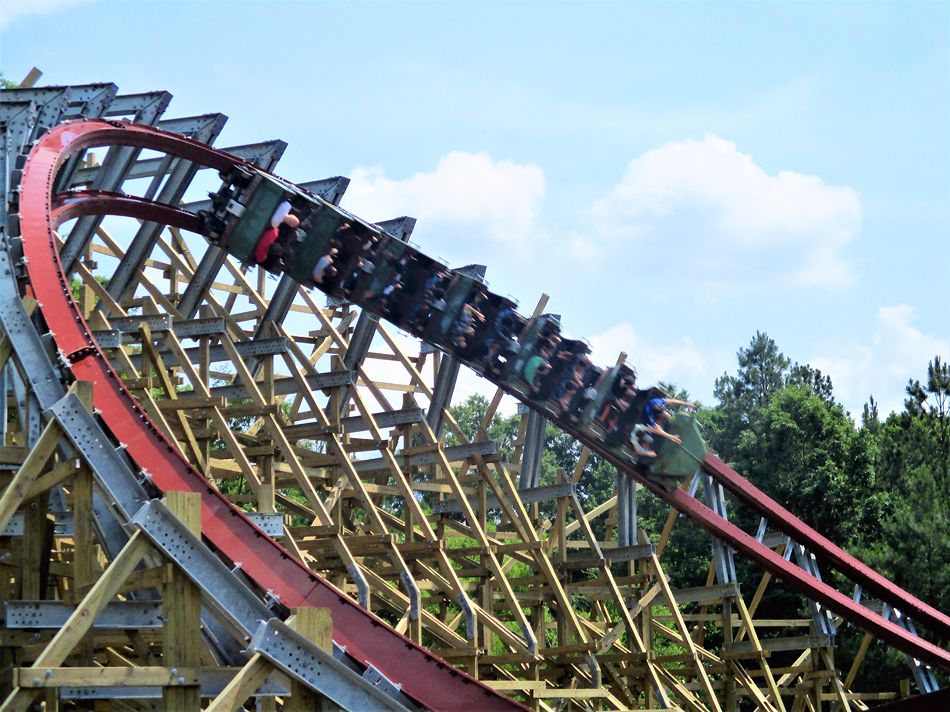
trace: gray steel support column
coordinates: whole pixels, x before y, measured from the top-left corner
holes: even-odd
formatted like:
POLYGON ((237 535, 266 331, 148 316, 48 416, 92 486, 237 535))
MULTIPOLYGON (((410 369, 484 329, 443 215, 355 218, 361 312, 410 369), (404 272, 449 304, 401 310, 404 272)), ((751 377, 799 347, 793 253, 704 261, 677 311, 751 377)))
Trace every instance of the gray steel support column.
MULTIPOLYGON (((938 692, 941 688, 933 670, 928 666, 923 665, 919 660, 906 655, 906 659, 919 690, 924 693, 938 692)), ((898 610, 890 607, 885 604, 885 608, 882 612, 885 618, 895 621, 898 625, 916 635, 918 635, 915 624, 898 610)))
MULTIPOLYGON (((819 603, 809 599, 809 605, 815 627, 818 632, 833 637, 836 633, 835 626, 828 611, 819 603)), ((822 580, 816 558, 810 551, 806 550, 804 546, 797 543, 793 545, 794 556, 799 567, 820 581, 822 580)))
POLYGON ((112 83, 102 83, 78 86, 67 86, 65 93, 69 105, 61 120, 84 118, 98 118, 105 115, 117 97, 118 87, 112 83))
POLYGON ((617 525, 617 539, 619 547, 628 547, 637 545, 637 489, 636 482, 629 476, 623 473, 617 473, 617 510, 618 514, 617 525))
POLYGON ((277 619, 271 619, 261 623, 248 646, 248 652, 261 655, 283 671, 329 699, 343 710, 373 712, 408 712, 412 709, 410 701, 400 692, 399 688, 371 667, 361 676, 334 658, 332 654, 321 650, 302 635, 277 619))
POLYGON ((12 387, 9 381, 8 373, 10 365, 8 362, 0 371, 0 446, 5 446, 7 433, 8 411, 8 393, 12 391, 12 387))
MULTIPOLYGON (((66 94, 68 104, 66 109, 56 123, 66 120, 84 118, 98 118, 103 117, 116 97, 117 87, 113 83, 104 85, 92 85, 88 88, 78 87, 67 87, 66 94)), ((59 192, 67 189, 73 172, 77 169, 84 157, 81 152, 70 157, 61 169, 55 185, 55 191, 59 192)))
MULTIPOLYGON (((111 278, 107 289, 112 298, 119 302, 133 287, 142 265, 150 253, 163 225, 146 221, 138 231, 111 278)), ((180 201, 198 168, 193 162, 175 158, 171 172, 158 195, 157 201, 176 206, 180 201)), ((205 125, 191 137, 196 140, 211 144, 223 127, 228 118, 221 114, 213 114, 205 117, 205 125)))
MULTIPOLYGON (((276 163, 276 158, 271 158, 272 153, 282 154, 287 145, 285 141, 271 140, 249 144, 223 148, 223 150, 243 160, 263 166, 269 163, 276 163)), ((145 178, 151 178, 158 175, 162 161, 157 157, 150 158, 138 158, 129 168, 125 175, 123 180, 131 180, 145 178)), ((88 185, 94 180, 99 167, 81 168, 74 173, 72 184, 76 186, 88 185)), ((205 200, 190 204, 182 206, 188 210, 198 210, 191 205, 210 206, 210 200, 205 200)), ((169 122, 163 122, 158 126, 165 129, 164 124, 169 122)))
POLYGON ((630 541, 630 546, 634 546, 638 545, 638 494, 639 488, 636 482, 631 479, 628 495, 628 503, 627 507, 629 514, 629 530, 628 538, 630 541))
MULTIPOLYGON (((431 401, 427 414, 427 421, 437 437, 441 435, 442 425, 442 413, 444 409, 451 405, 460 365, 458 361, 448 354, 444 353, 441 360, 431 401)), ((475 278, 482 281, 486 272, 486 266, 474 264, 461 267, 455 271, 475 278)))
MULTIPOLYGON (((35 103, 30 101, 0 103, 0 182, 0 210, 2 214, 0 221, 0 229, 6 229, 6 206, 8 201, 17 201, 18 195, 12 192, 18 187, 12 175, 32 133, 39 113, 35 103)), ((15 234, 19 234, 18 228, 15 234)))
POLYGON ((178 312, 186 319, 192 319, 198 311, 202 300, 206 295, 225 262, 228 254, 218 246, 209 244, 184 292, 177 305, 178 312))
POLYGON ((11 101, 9 97, 0 94, 0 129, 3 133, 5 141, 4 146, 4 152, 14 156, 22 152, 28 144, 34 128, 39 121, 40 109, 36 102, 25 99, 17 101, 11 101))
POLYGON ((525 436, 525 440, 522 451, 519 479, 519 489, 523 490, 538 487, 540 483, 540 469, 546 437, 546 419, 536 411, 529 409, 525 436))
MULTIPOLYGON (((713 558, 716 564, 716 573, 718 584, 731 584, 737 581, 733 550, 716 537, 711 537, 711 542, 713 558)), ((714 481, 711 476, 704 472, 697 474, 701 478, 705 493, 707 506, 728 522, 728 515, 725 500, 724 490, 721 485, 714 481)))
POLYGON ((115 98, 118 90, 117 85, 110 83, 84 85, 18 88, 4 90, 0 96, 0 103, 33 101, 39 109, 37 129, 50 127, 64 120, 83 116, 96 117, 102 116, 115 98))
POLYGON ((623 473, 618 472, 615 477, 616 481, 617 501, 617 541, 618 547, 630 546, 629 535, 629 522, 630 514, 628 508, 628 499, 627 494, 630 487, 630 478, 623 473))
POLYGON ((461 363, 447 354, 442 357, 434 386, 432 399, 427 413, 426 420, 438 439, 441 434, 443 423, 443 411, 450 405, 461 363))

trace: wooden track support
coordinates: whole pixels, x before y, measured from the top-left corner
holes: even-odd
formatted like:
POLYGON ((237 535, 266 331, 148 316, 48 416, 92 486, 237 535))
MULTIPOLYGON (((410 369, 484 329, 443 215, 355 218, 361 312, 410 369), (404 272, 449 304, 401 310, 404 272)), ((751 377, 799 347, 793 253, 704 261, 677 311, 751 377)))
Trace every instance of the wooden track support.
MULTIPOLYGON (((889 693, 863 693, 856 688, 872 636, 862 638, 854 658, 846 660, 809 617, 769 618, 760 611, 775 582, 769 574, 732 580, 712 551, 688 587, 668 578, 685 521, 671 510, 659 534, 652 537, 631 518, 630 502, 647 496, 636 485, 593 498, 583 487, 597 458, 579 445, 576 459, 529 487, 520 486, 529 433, 527 412, 521 416, 513 443, 495 443, 489 437, 493 418, 510 412, 508 400, 497 390, 473 432, 467 434, 448 407, 428 419, 442 356, 379 322, 365 349, 354 344, 360 310, 299 288, 284 319, 264 319, 277 294, 276 281, 227 257, 195 309, 184 309, 185 293, 209 256, 205 241, 170 228, 158 234, 124 298, 109 296, 108 279, 127 251, 122 219, 103 221, 73 268, 74 292, 108 357, 155 424, 215 486, 310 567, 400 631, 489 685, 540 711, 661 709, 693 712, 855 710, 901 695, 900 680, 889 693)), ((103 693, 78 699, 75 689, 108 690, 113 710, 204 709, 333 710, 333 703, 259 653, 228 662, 209 634, 200 586, 154 547, 140 529, 124 531, 125 544, 112 554, 95 522, 107 511, 90 464, 72 456, 58 420, 30 411, 28 370, 4 333, 0 335, 0 368, 6 375, 8 411, 0 449, 0 583, 0 601, 67 604, 69 616, 52 628, 19 628, 8 623, 0 631, 0 712, 29 709, 36 699, 71 710, 106 704, 103 693), (106 626, 110 606, 152 599, 161 597, 163 624, 134 630, 106 626)), ((320 609, 296 609, 288 622, 294 630, 332 654, 332 621, 320 609)), ((201 535, 194 496, 169 492, 166 506, 189 531, 201 535)), ((86 386, 77 382, 72 391, 90 403, 86 386)), ((768 541, 781 555, 788 542, 768 541)), ((544 295, 534 311, 540 315, 548 304, 544 295)))

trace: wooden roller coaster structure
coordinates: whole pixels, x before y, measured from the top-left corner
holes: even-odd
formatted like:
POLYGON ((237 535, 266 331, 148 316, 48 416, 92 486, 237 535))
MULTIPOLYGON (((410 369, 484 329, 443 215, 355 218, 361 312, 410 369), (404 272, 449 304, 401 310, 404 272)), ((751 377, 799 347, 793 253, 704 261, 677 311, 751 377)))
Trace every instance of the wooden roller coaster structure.
MULTIPOLYGON (((938 644, 950 635, 949 617, 896 587, 817 534, 712 456, 671 492, 585 438, 574 470, 540 481, 546 422, 540 411, 524 408, 517 437, 507 453, 487 435, 504 393, 498 389, 473 436, 449 412, 460 358, 399 333, 371 312, 239 263, 200 237, 199 211, 210 207, 195 191, 217 187, 213 172, 253 164, 271 172, 286 147, 279 141, 212 150, 226 117, 163 118, 171 97, 165 91, 121 96, 113 84, 13 89, 0 94, 4 192, 0 267, 0 478, 0 594, 6 607, 0 635, 0 709, 152 709, 553 710, 858 710, 914 692, 934 692, 950 668, 950 654, 938 644), (663 572, 671 538, 694 522, 710 533, 706 585, 678 590, 663 572), (860 689, 862 663, 876 640, 908 656, 907 676, 860 689), (592 453, 618 466, 616 490, 600 502, 580 496, 592 453), (637 525, 637 499, 643 492, 671 506, 665 528, 653 541, 637 525), (759 609, 769 588, 802 594, 781 619, 759 609), (728 520, 739 508, 761 519, 754 536, 728 520)), ((303 184, 332 206, 341 202, 348 180, 336 177, 303 184)), ((415 221, 402 218, 376 223, 389 234, 408 241, 415 221)))

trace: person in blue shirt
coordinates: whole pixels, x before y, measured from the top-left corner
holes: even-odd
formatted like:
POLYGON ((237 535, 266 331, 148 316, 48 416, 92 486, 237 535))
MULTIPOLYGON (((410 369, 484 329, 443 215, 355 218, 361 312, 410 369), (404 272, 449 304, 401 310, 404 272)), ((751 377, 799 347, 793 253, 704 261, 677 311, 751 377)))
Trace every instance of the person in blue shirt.
POLYGON ((643 414, 643 424, 648 432, 655 434, 668 439, 677 444, 681 444, 682 440, 679 436, 667 432, 663 426, 668 424, 671 420, 671 415, 667 406, 678 406, 695 409, 697 404, 681 400, 659 397, 655 397, 648 400, 644 407, 643 414))

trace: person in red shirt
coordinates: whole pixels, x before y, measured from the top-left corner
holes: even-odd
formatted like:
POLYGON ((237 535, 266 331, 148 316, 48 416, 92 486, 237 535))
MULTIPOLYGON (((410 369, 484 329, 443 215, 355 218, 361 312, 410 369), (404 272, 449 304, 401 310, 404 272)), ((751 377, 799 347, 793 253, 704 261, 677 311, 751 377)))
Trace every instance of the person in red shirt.
POLYGON ((299 218, 290 213, 290 205, 289 201, 283 201, 277 208, 272 217, 270 225, 262 233, 255 247, 253 255, 256 264, 263 265, 269 261, 276 262, 283 252, 283 247, 278 242, 278 238, 281 232, 281 227, 285 225, 284 230, 293 229, 299 226, 299 218))

